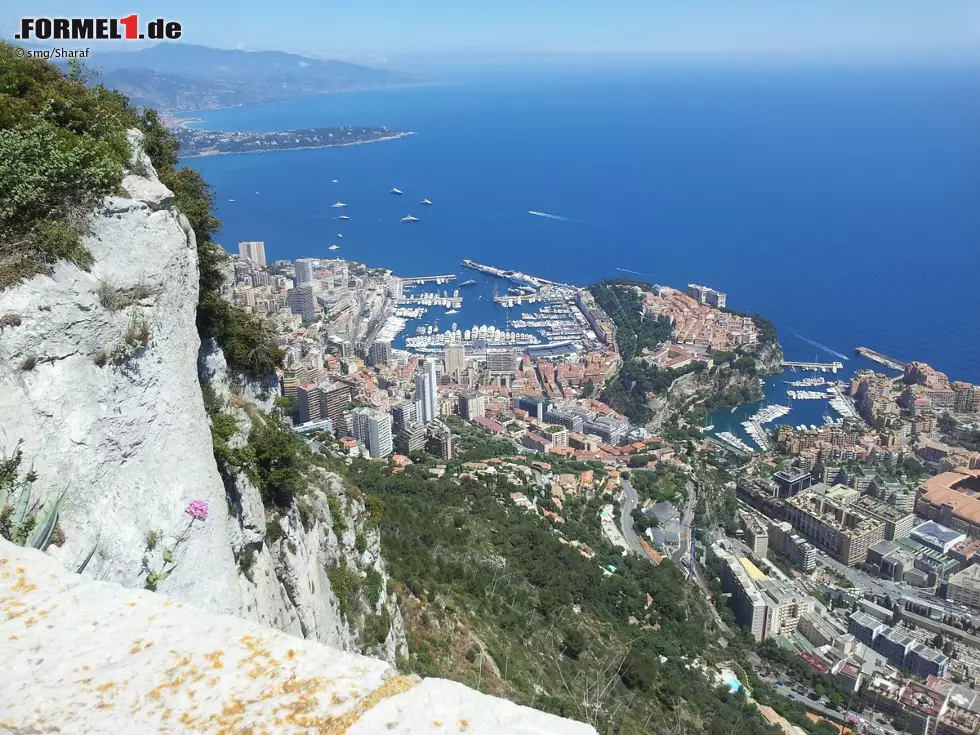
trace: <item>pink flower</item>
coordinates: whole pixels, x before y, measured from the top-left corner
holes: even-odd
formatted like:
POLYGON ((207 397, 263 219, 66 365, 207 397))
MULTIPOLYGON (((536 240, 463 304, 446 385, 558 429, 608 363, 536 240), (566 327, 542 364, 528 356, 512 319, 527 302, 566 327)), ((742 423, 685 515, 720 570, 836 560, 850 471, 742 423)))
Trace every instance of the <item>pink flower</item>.
POLYGON ((207 503, 202 500, 192 500, 185 510, 185 513, 189 515, 194 519, 205 521, 207 517, 209 508, 207 503))

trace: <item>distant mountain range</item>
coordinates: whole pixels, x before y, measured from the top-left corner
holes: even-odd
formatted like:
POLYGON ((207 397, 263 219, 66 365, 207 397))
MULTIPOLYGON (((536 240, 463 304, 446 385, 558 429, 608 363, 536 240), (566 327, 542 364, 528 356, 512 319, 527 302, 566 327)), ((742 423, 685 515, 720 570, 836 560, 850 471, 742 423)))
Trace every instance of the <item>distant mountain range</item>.
POLYGON ((283 52, 224 50, 182 43, 164 43, 137 51, 123 52, 93 50, 87 65, 101 72, 98 81, 127 95, 135 104, 172 112, 267 103, 295 94, 314 93, 418 84, 421 80, 416 76, 337 61, 325 61, 283 52))

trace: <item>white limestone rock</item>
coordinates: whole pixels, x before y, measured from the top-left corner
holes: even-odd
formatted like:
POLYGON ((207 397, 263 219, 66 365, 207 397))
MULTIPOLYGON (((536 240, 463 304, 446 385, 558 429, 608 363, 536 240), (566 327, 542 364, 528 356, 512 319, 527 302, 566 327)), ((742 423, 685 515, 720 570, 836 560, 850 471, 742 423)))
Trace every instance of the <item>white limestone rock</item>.
POLYGON ((238 612, 241 600, 228 525, 224 490, 211 453, 211 440, 195 370, 199 341, 194 319, 198 288, 196 242, 185 218, 172 210, 134 132, 131 139, 137 144, 132 173, 125 178, 129 197, 109 197, 91 219, 84 243, 95 259, 90 273, 62 261, 49 276, 40 276, 0 293, 0 313, 19 313, 23 323, 0 334, 0 442, 10 452, 21 439, 26 465, 32 464, 40 477, 34 487, 39 499, 69 484, 60 522, 66 538, 59 555, 63 564, 73 569, 95 545, 96 553, 85 572, 133 587, 142 586, 146 571, 142 566, 148 532, 155 531, 163 538, 179 536, 189 524, 183 508, 194 498, 209 502, 210 519, 193 525, 175 555, 177 563, 170 577, 159 585, 159 590, 212 611, 238 612), (151 295, 112 311, 101 305, 97 292, 101 281, 116 289, 142 288, 151 295), (125 334, 133 320, 144 320, 150 326, 147 344, 126 345, 125 334), (117 364, 110 355, 117 350, 130 353, 117 364), (30 357, 37 361, 32 370, 22 369, 30 357))
POLYGON ((148 592, 90 580, 65 571, 57 561, 33 549, 24 550, 0 539, 0 638, 3 642, 4 664, 0 684, 0 730, 88 735, 106 733, 274 732, 289 735, 312 732, 385 733, 460 733, 526 735, 596 735, 593 728, 484 695, 450 681, 399 676, 387 662, 339 651, 234 617, 215 614, 148 592))

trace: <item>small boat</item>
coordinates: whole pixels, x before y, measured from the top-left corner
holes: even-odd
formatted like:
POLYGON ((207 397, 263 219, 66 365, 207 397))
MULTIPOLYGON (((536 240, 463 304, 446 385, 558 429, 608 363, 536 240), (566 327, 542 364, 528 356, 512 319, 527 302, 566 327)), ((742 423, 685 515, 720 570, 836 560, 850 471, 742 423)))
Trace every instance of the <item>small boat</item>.
POLYGON ((458 313, 458 310, 454 309, 450 309, 445 312, 448 316, 450 314, 454 314, 458 313))
POLYGON ((339 218, 339 220, 349 220, 350 218, 349 216, 345 215, 341 215, 339 218))
POLYGON ((336 236, 337 238, 342 239, 343 237, 343 235, 339 233, 336 236))
POLYGON ((476 281, 471 279, 466 281, 458 285, 463 286, 475 285, 476 281))
POLYGON ((348 206, 346 203, 339 201, 332 205, 332 208, 344 208, 348 206))
POLYGON ((227 200, 230 202, 235 202, 236 200, 232 198, 232 199, 227 200))
POLYGON ((396 188, 393 188, 390 193, 394 195, 402 195, 403 193, 402 191, 396 188))
POLYGON ((333 179, 331 183, 335 183, 334 184, 338 183, 338 180, 337 179, 333 179))
POLYGON ((424 205, 432 205, 432 202, 426 198, 421 202, 424 205))
POLYGON ((404 223, 405 222, 418 222, 419 220, 418 218, 411 215, 402 218, 400 221, 404 223))
POLYGON ((336 244, 332 244, 328 249, 328 250, 332 250, 331 251, 339 249, 340 246, 336 244))

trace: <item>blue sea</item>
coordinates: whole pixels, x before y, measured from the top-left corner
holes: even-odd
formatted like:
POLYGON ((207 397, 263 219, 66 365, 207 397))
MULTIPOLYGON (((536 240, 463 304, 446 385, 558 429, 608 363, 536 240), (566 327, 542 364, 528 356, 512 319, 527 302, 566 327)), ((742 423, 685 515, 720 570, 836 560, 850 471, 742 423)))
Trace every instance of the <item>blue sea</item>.
MULTIPOLYGON (((925 360, 954 378, 980 382, 980 65, 848 64, 674 61, 654 63, 502 68, 473 72, 433 86, 298 97, 276 105, 195 113, 207 129, 266 131, 349 124, 376 125, 418 133, 405 139, 336 149, 218 157, 190 160, 215 187, 223 228, 220 241, 234 251, 239 240, 265 240, 268 258, 329 257, 328 245, 342 245, 334 254, 409 276, 456 272, 461 281, 475 276, 458 265, 465 258, 581 285, 620 275, 678 287, 697 281, 728 293, 728 306, 772 318, 788 359, 842 360, 846 373, 870 364, 853 353, 862 344, 903 360, 925 360), (417 224, 399 223, 407 213, 421 218, 417 224), (344 211, 329 207, 339 199, 350 205, 344 211)), ((454 320, 462 327, 503 321, 505 314, 491 303, 492 281, 479 277, 454 320)), ((824 404, 795 407, 790 423, 818 423, 824 404)), ((782 377, 769 383, 770 400, 784 402, 782 377)))

